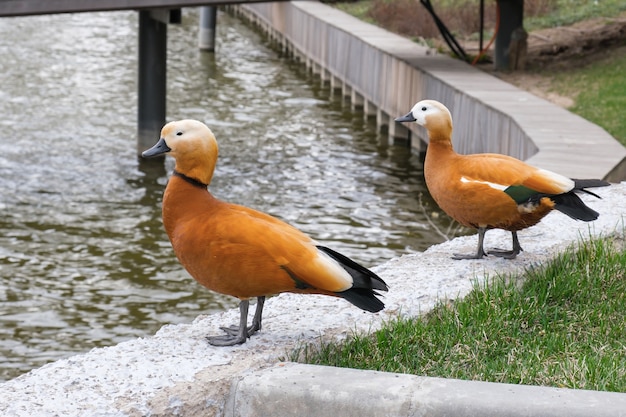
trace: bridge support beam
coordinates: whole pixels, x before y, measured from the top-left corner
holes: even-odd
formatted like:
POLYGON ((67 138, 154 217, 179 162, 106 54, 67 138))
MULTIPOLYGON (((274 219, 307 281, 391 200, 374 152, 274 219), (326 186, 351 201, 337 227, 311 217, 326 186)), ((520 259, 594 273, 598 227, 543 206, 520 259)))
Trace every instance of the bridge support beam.
POLYGON ((181 9, 156 9, 139 11, 139 38, 138 81, 138 113, 137 148, 138 154, 153 145, 157 140, 166 117, 166 101, 167 23, 181 23, 181 9))
POLYGON ((138 72, 138 113, 137 148, 138 154, 152 146, 157 141, 166 116, 166 63, 167 41, 167 24, 154 18, 149 11, 139 11, 139 49, 138 72))
POLYGON ((215 50, 216 29, 217 7, 215 6, 204 6, 200 8, 200 16, 198 45, 199 49, 209 52, 214 52, 215 50))

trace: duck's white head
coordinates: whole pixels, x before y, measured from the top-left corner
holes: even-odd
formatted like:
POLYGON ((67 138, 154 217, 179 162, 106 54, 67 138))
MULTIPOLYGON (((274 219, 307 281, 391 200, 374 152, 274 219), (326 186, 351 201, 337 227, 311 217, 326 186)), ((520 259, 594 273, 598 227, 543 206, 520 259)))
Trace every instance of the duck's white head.
POLYGON ((450 133, 452 129, 452 117, 450 111, 440 102, 433 100, 422 100, 415 104, 409 113, 404 116, 395 119, 396 122, 415 122, 430 131, 444 128, 449 129, 450 133))
POLYGON ((439 102, 434 100, 423 100, 416 103, 408 114, 404 116, 396 118, 396 122, 414 122, 421 126, 424 126, 428 132, 428 136, 431 142, 447 143, 451 143, 452 129, 452 116, 449 109, 439 102))
POLYGON ((149 158, 169 154, 176 159, 176 171, 199 181, 204 184, 210 183, 218 156, 218 146, 214 134, 203 122, 187 119, 186 120, 174 121, 167 124, 162 128, 160 139, 153 147, 143 152, 142 157, 149 158))

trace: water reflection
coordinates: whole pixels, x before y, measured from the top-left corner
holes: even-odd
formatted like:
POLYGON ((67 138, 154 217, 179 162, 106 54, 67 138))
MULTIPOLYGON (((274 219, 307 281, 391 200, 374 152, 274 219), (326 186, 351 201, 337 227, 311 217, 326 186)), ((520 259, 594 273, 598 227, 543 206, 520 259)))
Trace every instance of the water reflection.
MULTIPOLYGON (((136 12, 124 12, 0 19, 0 141, 0 313, 0 380, 10 378, 32 368, 74 353, 153 333, 165 323, 190 322, 195 316, 236 306, 236 300, 207 292, 188 277, 175 260, 160 220, 160 201, 173 161, 160 165, 138 163, 135 146, 136 112, 136 12)), ((208 123, 218 138, 221 155, 211 189, 217 197, 269 212, 297 226, 320 241, 365 264, 374 265, 407 252, 421 250, 441 240, 428 226, 417 200, 424 191, 420 159, 404 148, 385 146, 372 121, 366 121, 298 65, 275 53, 261 36, 227 15, 219 14, 216 55, 201 53, 196 48, 197 13, 185 10, 184 25, 169 27, 168 64, 168 119, 196 118, 208 123)), ((426 196, 427 211, 435 207, 426 196)))

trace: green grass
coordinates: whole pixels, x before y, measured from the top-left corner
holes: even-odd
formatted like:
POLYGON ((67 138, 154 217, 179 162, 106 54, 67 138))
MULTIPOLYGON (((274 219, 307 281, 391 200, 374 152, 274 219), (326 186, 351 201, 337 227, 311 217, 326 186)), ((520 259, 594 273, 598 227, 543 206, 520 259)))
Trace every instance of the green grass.
POLYGON ((522 280, 497 278, 486 286, 478 286, 463 299, 451 304, 441 304, 422 317, 396 320, 387 324, 380 330, 370 335, 354 336, 344 344, 324 344, 318 352, 304 354, 308 363, 461 379, 626 392, 626 251, 622 246, 617 249, 614 241, 605 239, 581 244, 580 250, 566 252, 540 270, 529 271, 522 280))
POLYGON ((621 12, 626 11, 626 3, 622 0, 555 0, 556 6, 553 10, 540 16, 529 17, 524 19, 524 26, 528 31, 551 27, 570 25, 583 20, 598 17, 615 17, 621 12))
POLYGON ((560 94, 574 97, 575 103, 569 110, 603 127, 613 136, 626 146, 626 119, 624 112, 626 105, 626 47, 622 47, 614 53, 605 58, 593 61, 579 68, 546 73, 552 80, 552 89, 560 94))

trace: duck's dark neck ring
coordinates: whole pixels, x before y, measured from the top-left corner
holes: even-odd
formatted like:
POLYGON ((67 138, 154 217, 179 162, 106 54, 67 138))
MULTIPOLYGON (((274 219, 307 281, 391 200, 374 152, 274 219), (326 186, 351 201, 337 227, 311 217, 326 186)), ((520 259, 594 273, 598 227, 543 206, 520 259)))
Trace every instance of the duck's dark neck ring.
POLYGON ((173 175, 178 177, 182 179, 192 185, 198 187, 205 189, 208 187, 208 184, 205 184, 197 180, 179 172, 175 170, 174 169, 173 174, 173 175))

